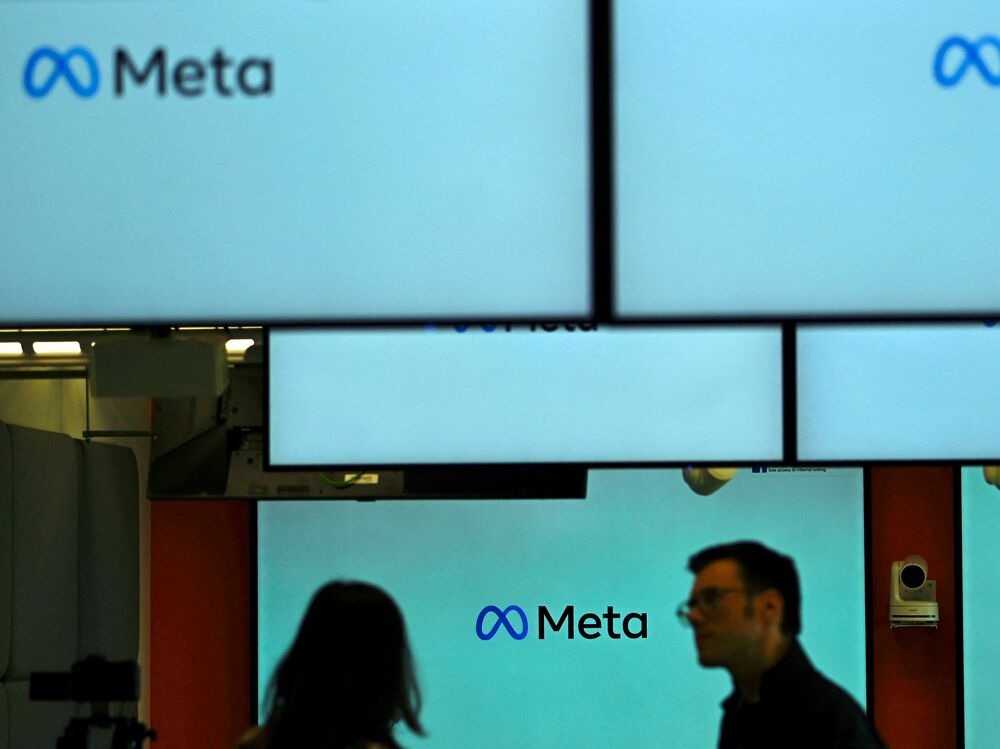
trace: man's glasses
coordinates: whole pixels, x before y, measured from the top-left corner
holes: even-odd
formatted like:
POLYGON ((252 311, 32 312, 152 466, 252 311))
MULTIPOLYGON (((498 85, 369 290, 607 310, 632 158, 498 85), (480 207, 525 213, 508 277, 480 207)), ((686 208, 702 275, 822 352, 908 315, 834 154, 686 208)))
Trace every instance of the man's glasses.
POLYGON ((708 587, 699 591, 677 607, 676 614, 682 626, 690 626, 689 616, 696 607, 704 616, 710 616, 716 611, 723 597, 729 593, 740 592, 747 592, 748 588, 728 588, 708 587))

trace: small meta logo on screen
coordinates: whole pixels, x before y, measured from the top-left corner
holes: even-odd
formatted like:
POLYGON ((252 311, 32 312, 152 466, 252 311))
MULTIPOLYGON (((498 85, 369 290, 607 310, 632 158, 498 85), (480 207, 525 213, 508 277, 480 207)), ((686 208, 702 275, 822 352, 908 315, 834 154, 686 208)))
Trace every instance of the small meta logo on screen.
POLYGON ((100 83, 99 69, 95 57, 88 49, 78 46, 71 48, 64 53, 60 53, 51 47, 43 46, 34 51, 27 60, 24 70, 23 81, 26 92, 33 98, 42 98, 47 96, 61 79, 65 81, 67 86, 80 98, 90 98, 96 94, 100 83), (75 69, 72 65, 76 59, 80 60, 75 69), (81 71, 84 75, 78 76, 81 71))
MULTIPOLYGON (((171 64, 165 47, 154 48, 146 57, 135 58, 127 49, 120 47, 113 51, 111 61, 113 95, 119 98, 134 90, 152 88, 160 98, 170 94, 185 98, 195 98, 210 94, 225 98, 237 96, 252 98, 271 95, 274 90, 274 59, 263 57, 249 57, 239 60, 228 56, 222 48, 218 48, 207 58, 184 57, 171 64)), ((23 72, 23 87, 29 96, 36 99, 46 98, 64 82, 66 88, 78 97, 86 99, 94 97, 101 85, 101 72, 97 59, 90 49, 77 45, 61 51, 51 46, 40 46, 27 57, 23 72)))
POLYGON ((476 633, 480 640, 491 640, 498 632, 502 626, 514 640, 522 640, 528 635, 528 622, 527 617, 523 609, 515 604, 502 609, 494 605, 488 605, 482 609, 478 616, 476 624, 476 633), (496 618, 489 630, 484 630, 484 624, 492 614, 496 618), (516 614, 516 621, 511 623, 510 614, 516 614))
MULTIPOLYGON (((540 330, 549 333, 564 331, 569 332, 579 331, 584 332, 592 332, 598 330, 598 323, 579 323, 575 324, 569 323, 560 324, 550 323, 532 323, 524 325, 502 324, 487 324, 477 326, 466 324, 457 324, 448 328, 460 333, 464 333, 472 331, 490 333, 499 332, 535 332, 540 330)), ((425 326, 428 332, 435 332, 441 328, 436 324, 430 323, 425 326)))
POLYGON ((935 56, 933 70, 937 82, 944 87, 954 87, 964 78, 970 69, 975 69, 986 83, 991 86, 1000 86, 1000 39, 992 35, 986 35, 975 41, 971 41, 956 34, 944 40, 939 47, 935 56), (988 64, 983 53, 989 50, 993 52, 985 56, 992 61, 988 64))
MULTIPOLYGON (((567 639, 574 639, 576 633, 586 640, 596 639, 605 634, 611 639, 647 639, 647 614, 634 612, 623 615, 615 611, 613 606, 608 606, 604 614, 586 613, 576 619, 574 606, 568 605, 557 619, 546 606, 538 606, 538 639, 544 640, 547 633, 564 633, 567 639), (620 631, 615 627, 620 623, 620 631)), ((502 627, 513 640, 524 640, 529 634, 529 623, 525 610, 514 604, 502 609, 495 605, 488 605, 481 610, 476 620, 476 633, 479 639, 485 641, 493 639, 502 627)))

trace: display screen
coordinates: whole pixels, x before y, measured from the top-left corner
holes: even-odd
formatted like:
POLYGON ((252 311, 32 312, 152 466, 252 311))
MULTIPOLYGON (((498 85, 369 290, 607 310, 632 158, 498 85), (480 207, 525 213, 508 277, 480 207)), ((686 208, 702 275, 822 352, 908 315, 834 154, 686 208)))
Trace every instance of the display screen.
POLYGON ((350 466, 481 463, 673 463, 697 461, 756 462, 782 459, 782 344, 780 327, 654 329, 532 325, 495 327, 374 330, 271 329, 268 341, 269 377, 269 461, 272 466, 350 466))
POLYGON ((990 273, 1000 231, 993 178, 1000 169, 1000 151, 991 146, 990 124, 1000 119, 1000 25, 995 4, 982 0, 954 3, 845 1, 833 3, 652 0, 614 2, 616 273, 617 313, 625 317, 920 315, 997 312, 996 282, 990 273))
MULTIPOLYGON (((794 557, 802 583, 802 644, 815 666, 864 705, 866 696, 866 635, 863 484, 861 469, 743 469, 713 496, 698 496, 687 488, 678 469, 591 471, 587 500, 482 500, 343 502, 259 502, 258 507, 258 694, 261 699, 278 660, 291 643, 313 592, 330 579, 363 580, 383 587, 398 602, 406 620, 424 702, 425 740, 398 729, 397 738, 407 747, 466 747, 484 740, 497 747, 593 747, 642 746, 710 747, 717 741, 721 702, 733 688, 726 671, 698 667, 692 630, 680 626, 674 610, 689 595, 693 577, 686 569, 688 557, 705 546, 739 540, 757 540, 794 557), (577 622, 588 612, 618 612, 616 639, 604 628, 598 638, 567 637, 567 625, 540 638, 537 618, 540 605, 557 618, 571 605, 577 622), (476 622, 488 605, 503 609, 517 605, 527 614, 527 636, 517 641, 501 626, 491 639, 480 639, 476 622), (645 637, 624 637, 622 620, 631 613, 646 615, 645 637)), ((641 635, 638 619, 632 619, 628 631, 641 635)), ((487 612, 484 635, 496 620, 487 612)), ((520 634, 520 622, 512 611, 512 627, 520 634)))
POLYGON ((0 283, 0 320, 9 322, 239 322, 587 317, 591 314, 588 4, 573 0, 434 0, 143 0, 30 1, 0 1, 0 247, 5 265, 0 283))
POLYGON ((1000 379, 1000 329, 993 324, 972 323, 925 326, 911 325, 881 326, 799 326, 797 333, 797 391, 798 459, 806 461, 945 460, 973 460, 996 454, 1000 439, 1000 404, 996 397, 996 384, 1000 379))
MULTIPOLYGON (((1000 596, 995 583, 1000 571, 1000 550, 995 542, 1000 528, 1000 489, 987 482, 983 467, 961 468, 962 544, 962 608, 963 630, 965 737, 967 747, 988 746, 994 741, 996 716, 1000 710, 1000 696, 995 687, 995 672, 1000 665, 1000 646, 995 635, 995 621, 992 616, 1000 609, 1000 596)), ((995 481, 996 468, 989 468, 995 481)))

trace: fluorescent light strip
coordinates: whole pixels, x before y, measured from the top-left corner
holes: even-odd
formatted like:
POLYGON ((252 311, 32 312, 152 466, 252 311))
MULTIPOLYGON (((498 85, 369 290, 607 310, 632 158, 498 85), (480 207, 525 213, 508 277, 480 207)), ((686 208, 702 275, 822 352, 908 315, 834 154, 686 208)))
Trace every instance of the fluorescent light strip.
POLYGON ((23 355, 23 348, 20 342, 0 342, 0 355, 7 356, 23 355))
POLYGON ((77 355, 81 354, 81 347, 79 341, 37 341, 32 344, 34 353, 40 355, 77 355))

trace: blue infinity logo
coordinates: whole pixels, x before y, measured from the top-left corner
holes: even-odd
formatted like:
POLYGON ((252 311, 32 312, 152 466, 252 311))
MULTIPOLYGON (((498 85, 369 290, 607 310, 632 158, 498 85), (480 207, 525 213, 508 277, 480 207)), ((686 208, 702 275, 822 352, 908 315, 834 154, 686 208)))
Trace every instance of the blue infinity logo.
POLYGON ((1000 40, 996 36, 989 35, 981 37, 978 41, 972 42, 960 36, 953 36, 946 39, 939 47, 935 57, 934 66, 934 74, 937 81, 944 87, 951 87, 957 85, 964 76, 970 67, 975 67, 987 83, 992 86, 1000 86, 1000 69, 995 73, 990 70, 985 63, 980 52, 986 47, 991 47, 1000 53, 1000 40), (945 72, 945 61, 951 49, 960 49, 963 54, 962 61, 950 75, 945 72))
POLYGON ((23 79, 25 91, 33 98, 42 98, 49 94, 60 78, 65 78, 67 83, 76 94, 83 98, 90 98, 98 91, 100 77, 97 63, 92 53, 83 47, 73 47, 63 54, 48 46, 38 48, 29 58, 25 66, 23 79), (87 66, 89 81, 85 86, 70 66, 74 58, 80 58, 87 66), (52 62, 53 66, 48 76, 40 85, 36 85, 36 68, 45 60, 52 62))
POLYGON ((479 614, 476 624, 476 634, 482 640, 490 640, 495 636, 501 625, 505 628, 510 636, 516 640, 523 640, 528 635, 528 621, 525 612, 518 606, 512 605, 502 610, 494 605, 487 605, 479 614), (515 631, 508 618, 510 612, 516 612, 520 618, 522 627, 520 632, 515 631), (491 613, 497 615, 497 620, 488 632, 484 632, 483 625, 486 616, 491 613))

